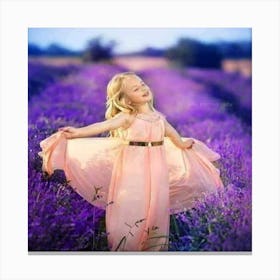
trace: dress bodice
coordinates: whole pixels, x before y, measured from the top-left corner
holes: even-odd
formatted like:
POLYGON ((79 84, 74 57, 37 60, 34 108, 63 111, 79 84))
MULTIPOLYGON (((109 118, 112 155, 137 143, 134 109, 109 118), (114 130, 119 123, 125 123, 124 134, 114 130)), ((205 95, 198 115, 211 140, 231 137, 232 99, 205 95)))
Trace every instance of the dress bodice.
POLYGON ((165 130, 164 125, 164 117, 161 113, 157 112, 153 112, 147 114, 139 113, 135 116, 133 122, 128 128, 120 130, 121 138, 126 141, 160 141, 164 139, 164 134, 165 130))

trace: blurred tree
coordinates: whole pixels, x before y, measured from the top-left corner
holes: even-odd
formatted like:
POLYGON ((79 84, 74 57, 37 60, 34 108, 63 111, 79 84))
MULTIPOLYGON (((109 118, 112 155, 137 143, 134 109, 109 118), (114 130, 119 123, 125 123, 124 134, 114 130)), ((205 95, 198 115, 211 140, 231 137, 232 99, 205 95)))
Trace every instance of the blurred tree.
POLYGON ((221 42, 217 43, 217 48, 218 46, 219 50, 224 58, 234 58, 238 59, 243 58, 251 59, 252 55, 252 46, 251 41, 240 41, 236 42, 221 42))
POLYGON ((88 62, 106 60, 112 58, 113 54, 113 49, 117 43, 113 40, 112 40, 106 45, 102 44, 101 40, 103 39, 99 36, 99 37, 91 39, 88 43, 83 54, 82 53, 82 58, 84 62, 88 62))
POLYGON ((192 39, 186 38, 182 38, 178 40, 176 45, 171 47, 167 49, 164 56, 171 60, 176 65, 180 67, 191 66, 206 68, 214 67, 215 68, 221 66, 221 55, 218 49, 215 45, 208 44, 204 44, 198 41, 192 39))

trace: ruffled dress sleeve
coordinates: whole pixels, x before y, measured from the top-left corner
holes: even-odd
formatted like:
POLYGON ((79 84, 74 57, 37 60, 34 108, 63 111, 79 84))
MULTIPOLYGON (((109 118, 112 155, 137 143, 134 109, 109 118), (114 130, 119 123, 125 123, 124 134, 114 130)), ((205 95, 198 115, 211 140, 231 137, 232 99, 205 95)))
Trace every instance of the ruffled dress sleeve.
POLYGON ((122 146, 122 140, 118 138, 102 137, 79 138, 71 139, 67 139, 63 131, 59 131, 51 135, 47 138, 40 142, 41 151, 37 154, 42 158, 42 171, 47 172, 50 176, 57 169, 63 170, 70 186, 83 198, 93 205, 105 210, 107 202, 108 189, 112 172, 114 161, 120 151, 120 147, 122 146))
MULTIPOLYGON (((170 194, 170 212, 173 214, 187 210, 193 207, 197 199, 201 199, 207 194, 224 187, 223 183, 220 176, 220 170, 214 166, 212 162, 220 159, 221 157, 218 153, 209 148, 206 144, 199 140, 192 137, 195 142, 191 149, 181 149, 175 146, 169 138, 165 137, 166 158, 167 160, 169 176, 170 194)), ((189 138, 184 137, 180 137, 184 141, 189 138)))

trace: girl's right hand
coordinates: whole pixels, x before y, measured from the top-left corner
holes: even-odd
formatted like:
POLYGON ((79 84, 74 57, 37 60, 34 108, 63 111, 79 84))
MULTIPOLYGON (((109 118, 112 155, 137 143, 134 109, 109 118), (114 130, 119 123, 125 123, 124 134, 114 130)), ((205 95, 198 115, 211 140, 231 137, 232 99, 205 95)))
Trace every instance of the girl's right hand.
POLYGON ((78 128, 73 127, 69 126, 65 127, 62 127, 57 130, 59 131, 63 131, 67 139, 71 139, 76 138, 79 136, 78 132, 78 128))
POLYGON ((183 141, 183 148, 190 149, 192 148, 193 144, 195 144, 195 141, 191 138, 190 138, 185 141, 183 141))

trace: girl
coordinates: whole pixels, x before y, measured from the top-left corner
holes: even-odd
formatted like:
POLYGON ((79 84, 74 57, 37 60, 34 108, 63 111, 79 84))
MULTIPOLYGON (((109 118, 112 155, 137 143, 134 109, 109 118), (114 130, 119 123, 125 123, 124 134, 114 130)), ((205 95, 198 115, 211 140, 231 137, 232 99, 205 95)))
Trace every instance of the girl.
POLYGON ((167 120, 165 116, 153 107, 153 93, 143 80, 133 72, 124 72, 114 76, 107 85, 107 110, 105 114, 106 120, 83 127, 77 128, 70 126, 59 128, 57 132, 40 142, 42 150, 39 154, 43 159, 42 170, 47 172, 51 175, 55 169, 62 169, 74 190, 93 205, 106 210, 105 220, 109 249, 116 251, 168 251, 169 223, 170 214, 181 212, 193 207, 196 200, 203 197, 207 193, 224 187, 220 177, 220 172, 211 162, 220 158, 219 154, 210 149, 201 141, 191 138, 182 138, 167 120), (91 137, 109 130, 109 137, 91 137))

